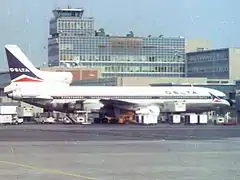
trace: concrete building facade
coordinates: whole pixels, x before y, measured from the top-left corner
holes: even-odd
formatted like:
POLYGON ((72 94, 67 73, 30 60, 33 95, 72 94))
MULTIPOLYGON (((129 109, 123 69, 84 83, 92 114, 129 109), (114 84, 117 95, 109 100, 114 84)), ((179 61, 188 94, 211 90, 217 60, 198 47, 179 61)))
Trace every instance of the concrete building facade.
POLYGON ((55 67, 50 67, 52 68, 46 67, 42 67, 44 68, 40 68, 40 70, 52 72, 71 72, 73 76, 73 81, 84 80, 88 80, 99 79, 101 77, 101 73, 100 70, 96 69, 89 68, 75 67, 71 68, 55 67))
POLYGON ((200 51, 207 50, 211 49, 211 41, 206 39, 187 39, 185 42, 185 51, 186 53, 200 51))
POLYGON ((83 9, 56 9, 53 11, 54 17, 50 22, 50 36, 48 43, 48 66, 68 66, 72 67, 78 65, 86 67, 100 68, 103 77, 120 77, 131 76, 154 77, 185 77, 185 39, 180 37, 143 37, 135 37, 132 32, 125 36, 109 36, 102 30, 98 32, 94 30, 94 18, 83 18, 83 9))
POLYGON ((149 86, 152 84, 162 83, 169 84, 170 82, 173 83, 180 84, 178 83, 193 84, 206 83, 208 79, 204 78, 171 78, 165 77, 161 78, 153 77, 112 77, 110 78, 104 78, 93 80, 76 81, 72 83, 72 85, 77 86, 102 86, 149 86))
POLYGON ((186 66, 187 72, 186 76, 189 77, 205 77, 211 79, 226 79, 235 80, 240 79, 240 72, 238 66, 239 68, 240 62, 239 60, 240 56, 240 48, 225 48, 223 49, 207 50, 203 51, 187 53, 187 62, 186 66))

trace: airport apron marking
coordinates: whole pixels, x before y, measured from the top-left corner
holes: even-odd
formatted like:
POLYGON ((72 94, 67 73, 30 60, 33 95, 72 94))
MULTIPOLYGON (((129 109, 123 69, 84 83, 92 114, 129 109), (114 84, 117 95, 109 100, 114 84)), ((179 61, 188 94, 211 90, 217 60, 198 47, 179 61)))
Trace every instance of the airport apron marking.
POLYGON ((45 168, 38 167, 30 165, 18 163, 7 161, 0 161, 0 163, 5 164, 21 167, 26 169, 30 169, 35 170, 42 171, 55 174, 61 174, 61 175, 73 177, 78 178, 82 178, 88 180, 96 180, 95 178, 81 175, 79 174, 71 173, 58 170, 49 169, 45 168))

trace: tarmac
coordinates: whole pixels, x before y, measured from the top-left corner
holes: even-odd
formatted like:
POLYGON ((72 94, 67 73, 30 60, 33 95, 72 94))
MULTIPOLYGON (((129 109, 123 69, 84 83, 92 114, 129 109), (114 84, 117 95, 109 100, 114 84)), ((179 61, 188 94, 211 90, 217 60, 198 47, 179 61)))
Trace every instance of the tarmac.
POLYGON ((217 180, 222 179, 227 180, 240 179, 240 126, 212 126, 214 125, 200 126, 168 125, 145 126, 95 125, 85 126, 79 125, 9 125, 0 127, 0 180, 33 180, 37 179, 54 180, 73 180, 77 179, 100 180, 161 180, 217 180))
POLYGON ((240 137, 240 126, 233 126, 211 125, 202 125, 198 126, 194 125, 190 126, 184 125, 176 125, 162 124, 150 126, 132 125, 72 125, 54 124, 50 125, 24 124, 22 125, 12 125, 0 126, 0 141, 67 141, 94 141, 92 140, 100 141, 123 140, 190 140, 197 140, 218 139, 236 137, 240 137))

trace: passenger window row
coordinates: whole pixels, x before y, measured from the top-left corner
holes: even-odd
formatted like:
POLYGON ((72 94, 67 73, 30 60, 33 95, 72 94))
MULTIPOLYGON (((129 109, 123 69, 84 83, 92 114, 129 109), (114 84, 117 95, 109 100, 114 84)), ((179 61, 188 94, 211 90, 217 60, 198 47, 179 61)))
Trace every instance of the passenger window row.
POLYGON ((55 96, 54 99, 211 99, 211 97, 209 96, 55 96))

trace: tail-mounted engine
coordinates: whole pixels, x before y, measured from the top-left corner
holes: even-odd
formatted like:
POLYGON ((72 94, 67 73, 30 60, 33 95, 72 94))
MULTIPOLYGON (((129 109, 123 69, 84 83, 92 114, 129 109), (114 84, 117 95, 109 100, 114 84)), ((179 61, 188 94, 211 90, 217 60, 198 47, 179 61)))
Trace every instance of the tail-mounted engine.
POLYGON ((21 99, 22 98, 22 94, 20 89, 17 89, 13 90, 14 91, 8 93, 7 96, 7 97, 15 99, 21 99))

